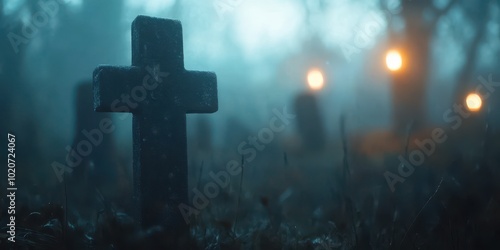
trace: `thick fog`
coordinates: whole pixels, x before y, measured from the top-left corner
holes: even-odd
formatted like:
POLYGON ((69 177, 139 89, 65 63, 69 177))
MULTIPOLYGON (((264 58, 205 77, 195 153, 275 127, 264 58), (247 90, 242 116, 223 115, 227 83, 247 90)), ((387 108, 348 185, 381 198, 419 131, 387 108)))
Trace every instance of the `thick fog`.
POLYGON ((0 196, 1 216, 0 248, 6 245, 5 237, 13 238, 17 226, 18 238, 25 246, 43 245, 48 249, 77 249, 78 244, 100 249, 158 249, 171 241, 180 246, 189 241, 207 249, 333 249, 366 249, 413 248, 449 249, 462 244, 469 249, 492 249, 500 237, 499 200, 500 129, 500 77, 500 1, 420 0, 73 0, 0 0, 0 131, 9 138, 4 144, 8 170, 0 172, 0 188, 9 194, 0 196), (182 24, 183 59, 179 56, 179 23, 167 19, 179 20, 182 24), (145 83, 160 83, 148 93, 145 83), (114 109, 116 101, 126 109, 114 109), (105 113, 109 111, 125 111, 133 113, 105 113), (99 66, 132 66, 125 68, 99 66))
MULTIPOLYGON (((251 128, 257 129, 264 123, 273 108, 291 104, 289 100, 294 94, 307 88, 306 75, 310 67, 322 67, 326 78, 326 87, 320 93, 322 108, 331 131, 337 126, 336 121, 340 113, 356 110, 358 117, 351 117, 358 127, 388 124, 390 97, 384 71, 379 72, 382 62, 372 58, 385 38, 386 17, 377 7, 363 2, 339 1, 265 1, 177 1, 148 1, 128 0, 103 3, 96 1, 68 1, 50 20, 48 24, 40 28, 28 44, 19 44, 19 49, 25 51, 25 77, 37 105, 30 107, 38 117, 40 127, 48 134, 55 134, 63 141, 70 141, 73 133, 74 111, 74 89, 83 80, 90 80, 94 68, 99 64, 130 65, 131 58, 130 23, 138 14, 177 19, 183 23, 185 62, 186 69, 216 71, 219 81, 220 111, 209 118, 215 121, 224 121, 220 117, 237 116, 251 128), (374 35, 368 38, 366 47, 353 54, 343 54, 342 43, 352 45, 356 34, 354 26, 360 27, 367 22, 374 27, 374 35), (368 69, 377 78, 364 76, 358 73, 368 69), (311 49, 317 51, 318 57, 310 56, 311 49), (367 100, 366 104, 360 100, 367 100)), ((21 1, 6 1, 4 13, 14 20, 19 19, 26 23, 38 9, 31 10, 21 1)), ((130 137, 131 118, 120 123, 120 137, 130 137)), ((217 123, 215 130, 222 131, 225 124, 217 123)), ((397 14, 398 3, 394 2, 393 12, 397 14)))

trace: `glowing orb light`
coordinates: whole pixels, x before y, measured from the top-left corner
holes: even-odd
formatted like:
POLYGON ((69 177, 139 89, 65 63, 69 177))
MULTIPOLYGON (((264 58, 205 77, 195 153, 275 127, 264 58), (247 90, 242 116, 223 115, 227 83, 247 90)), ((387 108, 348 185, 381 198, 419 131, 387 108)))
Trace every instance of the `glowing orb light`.
POLYGON ((480 110, 482 105, 482 101, 481 97, 478 94, 474 93, 470 93, 466 98, 466 105, 469 110, 473 112, 476 112, 480 110))
POLYGON ((386 64, 388 69, 392 71, 396 71, 400 69, 401 69, 403 62, 401 54, 397 51, 396 50, 392 50, 388 52, 386 56, 386 64))
POLYGON ((320 90, 323 88, 324 84, 324 79, 323 75, 321 71, 316 69, 313 69, 309 71, 307 76, 307 80, 309 87, 313 90, 320 90))

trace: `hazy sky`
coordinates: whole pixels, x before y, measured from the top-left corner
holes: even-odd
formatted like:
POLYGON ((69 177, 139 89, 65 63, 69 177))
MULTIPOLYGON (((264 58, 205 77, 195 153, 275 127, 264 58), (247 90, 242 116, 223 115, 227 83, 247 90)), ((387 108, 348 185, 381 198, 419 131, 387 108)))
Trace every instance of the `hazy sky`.
MULTIPOLYGON (((258 129, 266 124, 273 108, 280 108, 286 105, 291 106, 293 97, 299 92, 307 90, 306 81, 307 71, 311 68, 319 68, 325 72, 325 88, 317 93, 329 132, 336 131, 338 127, 338 117, 341 112, 347 113, 351 129, 387 126, 389 124, 391 99, 388 83, 388 73, 384 68, 384 54, 387 49, 386 40, 387 20, 391 19, 396 27, 403 25, 398 19, 401 9, 399 0, 389 0, 389 12, 381 12, 372 0, 333 0, 329 1, 309 0, 182 0, 180 10, 175 8, 176 0, 124 0, 126 4, 119 29, 123 32, 122 57, 112 63, 130 65, 130 24, 136 16, 141 14, 182 20, 184 36, 185 65, 187 69, 215 71, 218 75, 219 85, 220 111, 209 117, 220 122, 231 116, 237 116, 251 129, 258 129), (370 33, 361 41, 357 40, 360 33, 370 33), (346 52, 353 47, 357 47, 355 53, 346 52), (312 55, 310 48, 317 53, 316 58, 312 55)), ((434 68, 439 69, 432 76, 429 91, 437 91, 444 87, 448 87, 454 82, 449 79, 463 62, 463 41, 454 39, 450 26, 464 18, 460 10, 452 10, 447 18, 439 22, 438 34, 434 40, 433 58, 439 59, 434 68)), ((58 116, 45 115, 60 121, 60 128, 53 128, 54 124, 47 122, 47 128, 53 129, 67 138, 72 138, 73 118, 73 91, 79 81, 90 76, 96 61, 101 62, 100 55, 96 55, 93 62, 75 60, 74 72, 69 72, 70 77, 64 80, 71 83, 63 86, 59 83, 48 84, 37 94, 50 97, 52 102, 45 109, 58 111, 58 116)), ((49 73, 41 70, 38 62, 27 66, 34 69, 28 75, 35 85, 49 73)), ((22 7, 25 0, 6 0, 5 13, 9 13, 22 7)), ((434 107, 442 105, 447 93, 429 96, 429 103, 434 107)), ((36 57, 40 53, 35 38, 29 45, 28 56, 36 57)), ((77 11, 84 0, 67 0, 70 11, 77 11)), ((18 18, 28 22, 31 14, 23 10, 18 18)), ((483 56, 484 61, 494 61, 493 52, 483 56)), ((443 6, 449 0, 435 0, 437 6, 443 6)), ((218 131, 224 131, 224 123, 216 124, 218 131)), ((498 24, 492 24, 491 32, 498 32, 498 24)), ((57 28, 57 18, 50 24, 57 28)), ((50 32, 51 25, 40 32, 50 32)), ((465 30, 471 29, 465 24, 460 26, 465 30)), ((70 32, 79 32, 77 27, 70 32)))

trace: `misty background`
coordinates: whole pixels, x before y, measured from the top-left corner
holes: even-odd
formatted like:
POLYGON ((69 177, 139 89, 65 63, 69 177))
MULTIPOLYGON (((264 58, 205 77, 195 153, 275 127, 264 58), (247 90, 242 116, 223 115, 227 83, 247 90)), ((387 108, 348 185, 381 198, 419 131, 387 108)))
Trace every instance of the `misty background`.
MULTIPOLYGON (((45 11, 39 1, 15 0, 0 0, 2 37, 0 46, 2 131, 14 131, 19 134, 21 145, 37 155, 27 156, 37 160, 36 172, 52 171, 49 163, 65 157, 67 145, 71 145, 75 134, 75 108, 76 88, 83 81, 91 80, 92 72, 98 64, 131 65, 130 26, 134 18, 140 14, 181 20, 183 27, 185 67, 192 70, 215 71, 218 78, 219 112, 208 115, 188 115, 188 136, 194 141, 195 123, 201 117, 210 121, 214 145, 235 148, 247 137, 242 133, 241 138, 231 138, 232 145, 228 145, 228 137, 236 137, 228 132, 236 120, 252 135, 268 124, 274 108, 292 107, 292 99, 299 93, 309 91, 306 80, 307 73, 312 67, 321 69, 325 78, 325 87, 316 93, 326 132, 330 137, 339 132, 339 115, 346 114, 347 133, 353 135, 391 127, 393 107, 390 72, 385 68, 385 53, 391 46, 392 35, 405 29, 405 21, 410 13, 418 13, 423 22, 432 22, 432 28, 429 32, 429 71, 421 77, 427 80, 423 98, 429 124, 444 124, 442 115, 457 99, 457 91, 477 83, 477 76, 492 74, 499 66, 499 1, 461 1, 453 6, 449 0, 422 1, 415 3, 408 1, 286 0, 264 1, 226 0, 197 1, 155 0, 145 1, 133 0, 119 1, 75 0, 59 1, 56 10, 46 23, 36 28, 32 36, 21 43, 13 43, 12 34, 23 36, 23 28, 31 24, 36 13, 45 11)), ((113 133, 122 157, 131 162, 131 117, 123 121, 115 120, 117 132, 113 133)), ((295 127, 288 126, 285 135, 293 136, 295 127)), ((492 119, 490 124, 498 124, 497 119, 492 119)))
MULTIPOLYGON (((500 176, 500 109, 499 78, 500 54, 500 0, 210 0, 206 1, 186 0, 0 0, 0 133, 15 133, 19 218, 29 217, 42 205, 50 208, 45 220, 32 225, 37 231, 53 219, 85 229, 85 240, 95 237, 97 245, 112 246, 134 238, 96 218, 108 201, 116 210, 108 219, 129 214, 137 205, 132 200, 132 115, 120 120, 121 114, 98 114, 92 111, 91 75, 98 65, 131 65, 131 23, 139 15, 181 20, 183 30, 184 60, 186 70, 214 71, 217 75, 219 110, 213 114, 191 114, 187 116, 189 181, 189 196, 196 197, 194 190, 214 183, 208 171, 223 171, 229 161, 244 162, 241 174, 230 176, 228 185, 220 188, 189 226, 199 245, 248 242, 255 243, 277 241, 287 248, 325 243, 368 249, 369 244, 385 249, 396 246, 393 242, 434 246, 438 249, 461 242, 472 249, 483 249, 497 244, 500 233, 500 186, 497 181, 500 176), (110 115, 117 130, 104 137, 62 183, 54 169, 54 162, 66 162, 69 149, 88 139, 81 131, 97 128, 98 121, 110 115), (261 131, 268 131, 277 112, 295 113, 283 130, 261 140, 261 131), (467 117, 458 115, 457 105, 464 106, 475 91, 482 104, 467 117), (392 72, 387 57, 389 51, 398 51, 402 63, 392 72), (436 130, 446 139, 444 143, 435 139, 436 130), (251 138, 260 140, 261 146, 250 145, 251 138), (114 237, 102 232, 103 225, 114 237), (410 164, 416 165, 413 170, 405 172, 410 164)), ((0 171, 0 188, 5 191, 7 172, 0 171)), ((7 204, 6 195, 1 195, 0 204, 7 204)))

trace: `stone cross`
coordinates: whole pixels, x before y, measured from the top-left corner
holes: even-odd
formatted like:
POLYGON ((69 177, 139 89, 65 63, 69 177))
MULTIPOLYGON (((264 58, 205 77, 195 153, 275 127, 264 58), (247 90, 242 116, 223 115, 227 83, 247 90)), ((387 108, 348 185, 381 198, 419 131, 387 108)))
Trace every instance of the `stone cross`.
POLYGON ((179 209, 180 204, 188 204, 186 118, 186 113, 212 113, 218 110, 216 74, 211 72, 188 71, 184 69, 182 30, 181 23, 174 20, 154 18, 145 16, 139 16, 132 22, 132 67, 99 66, 94 72, 94 107, 97 112, 129 112, 133 114, 133 164, 134 200, 138 206, 137 217, 143 228, 159 225, 166 226, 166 230, 181 233, 188 233, 188 228, 179 209))

